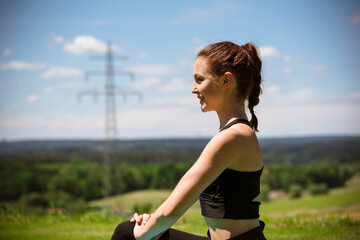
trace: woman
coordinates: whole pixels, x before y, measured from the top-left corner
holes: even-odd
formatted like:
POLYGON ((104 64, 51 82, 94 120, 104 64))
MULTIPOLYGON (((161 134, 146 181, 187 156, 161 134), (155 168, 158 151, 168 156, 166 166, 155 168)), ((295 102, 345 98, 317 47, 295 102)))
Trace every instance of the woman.
POLYGON ((250 43, 240 46, 230 42, 218 42, 205 47, 197 56, 194 66, 194 85, 192 93, 197 95, 203 112, 216 111, 220 124, 220 129, 206 146, 198 159, 182 178, 166 201, 152 214, 135 215, 130 221, 119 224, 114 233, 112 239, 177 239, 181 240, 204 239, 220 240, 229 239, 265 239, 262 230, 265 224, 259 221, 259 203, 256 199, 260 192, 260 176, 262 172, 263 165, 261 153, 256 135, 258 122, 253 109, 259 102, 259 96, 261 92, 261 61, 254 45, 250 43), (203 216, 208 226, 208 237, 194 235, 169 228, 186 212, 186 210, 199 198, 203 216), (245 101, 251 113, 251 121, 247 120, 245 109, 245 101))

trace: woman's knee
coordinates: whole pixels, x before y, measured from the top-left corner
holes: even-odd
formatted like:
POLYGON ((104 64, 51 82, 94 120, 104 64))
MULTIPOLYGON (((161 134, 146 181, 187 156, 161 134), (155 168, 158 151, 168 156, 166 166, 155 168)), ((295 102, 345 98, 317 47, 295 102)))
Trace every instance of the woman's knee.
POLYGON ((126 221, 121 223, 120 223, 115 229, 113 234, 111 240, 135 240, 135 238, 133 234, 134 223, 129 222, 131 221, 126 221))

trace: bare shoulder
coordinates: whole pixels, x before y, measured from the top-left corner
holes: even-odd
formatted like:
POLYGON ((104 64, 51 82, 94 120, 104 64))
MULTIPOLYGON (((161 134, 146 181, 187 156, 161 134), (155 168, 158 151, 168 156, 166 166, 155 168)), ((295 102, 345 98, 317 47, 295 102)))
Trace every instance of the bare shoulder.
POLYGON ((258 143, 257 137, 255 133, 251 128, 246 125, 241 124, 237 124, 237 125, 231 127, 218 133, 214 138, 217 142, 218 141, 223 144, 230 145, 234 145, 235 148, 239 150, 247 145, 251 145, 255 143, 258 143))
POLYGON ((241 124, 238 124, 234 126, 223 131, 218 133, 215 137, 218 143, 224 147, 227 151, 227 157, 231 158, 231 164, 229 168, 236 170, 243 171, 254 171, 259 169, 263 166, 261 152, 258 140, 256 135, 254 131, 250 128, 241 124))

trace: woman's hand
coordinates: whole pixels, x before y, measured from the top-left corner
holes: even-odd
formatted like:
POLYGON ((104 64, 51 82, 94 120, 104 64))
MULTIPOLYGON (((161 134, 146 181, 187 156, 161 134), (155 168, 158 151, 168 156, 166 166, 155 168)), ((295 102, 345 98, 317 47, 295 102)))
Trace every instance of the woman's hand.
POLYGON ((133 219, 132 217, 130 221, 130 222, 134 223, 134 221, 137 225, 141 226, 139 225, 145 225, 147 221, 151 218, 152 214, 149 214, 145 213, 141 215, 138 215, 138 213, 134 213, 133 219))
POLYGON ((133 228, 134 237, 137 239, 142 239, 141 237, 143 228, 144 226, 151 217, 153 215, 145 213, 141 215, 140 215, 137 213, 135 213, 133 217, 134 218, 131 218, 130 222, 135 223, 134 230, 133 228))
MULTIPOLYGON (((134 223, 135 221, 135 225, 133 230, 134 236, 137 239, 141 239, 141 230, 143 226, 147 223, 152 216, 154 214, 149 214, 145 213, 141 215, 138 215, 138 213, 135 213, 133 217, 134 218, 131 218, 130 222, 134 223)), ((164 233, 160 232, 157 236, 155 236, 150 240, 156 240, 164 233)))

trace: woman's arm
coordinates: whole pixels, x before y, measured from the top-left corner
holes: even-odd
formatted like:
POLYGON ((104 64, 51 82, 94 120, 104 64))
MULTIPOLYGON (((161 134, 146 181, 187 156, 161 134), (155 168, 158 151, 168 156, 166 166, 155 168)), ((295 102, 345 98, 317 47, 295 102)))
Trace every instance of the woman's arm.
POLYGON ((151 239, 155 236, 171 227, 186 211, 198 198, 201 192, 227 168, 235 161, 239 158, 239 136, 229 133, 222 132, 218 134, 209 142, 196 162, 185 174, 181 179, 169 197, 153 214, 146 224, 135 224, 134 233, 136 239, 151 239))

